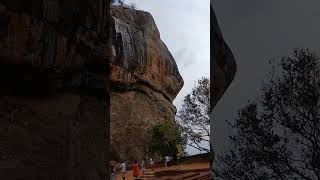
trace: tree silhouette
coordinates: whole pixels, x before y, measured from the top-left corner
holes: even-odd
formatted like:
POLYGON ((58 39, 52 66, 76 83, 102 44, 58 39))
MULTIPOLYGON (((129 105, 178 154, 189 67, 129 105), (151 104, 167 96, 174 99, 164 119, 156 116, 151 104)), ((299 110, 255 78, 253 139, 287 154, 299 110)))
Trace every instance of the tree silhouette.
POLYGON ((223 179, 298 179, 313 180, 320 179, 320 134, 319 93, 320 77, 319 58, 313 53, 306 49, 299 49, 294 51, 293 55, 289 57, 283 57, 280 62, 280 71, 274 71, 273 76, 263 89, 263 94, 260 101, 250 103, 239 110, 239 116, 231 125, 236 133, 230 137, 232 144, 231 149, 224 154, 219 156, 216 163, 215 173, 216 177, 223 179))
POLYGON ((204 77, 200 79, 192 90, 192 92, 188 94, 184 97, 182 107, 179 111, 177 117, 177 121, 180 126, 181 131, 183 136, 188 140, 188 145, 197 149, 201 151, 210 152, 210 148, 203 145, 203 143, 209 144, 210 136, 210 121, 209 117, 210 99, 210 80, 204 77))
POLYGON ((117 5, 123 6, 125 3, 124 4, 125 0, 111 0, 111 3, 117 5))

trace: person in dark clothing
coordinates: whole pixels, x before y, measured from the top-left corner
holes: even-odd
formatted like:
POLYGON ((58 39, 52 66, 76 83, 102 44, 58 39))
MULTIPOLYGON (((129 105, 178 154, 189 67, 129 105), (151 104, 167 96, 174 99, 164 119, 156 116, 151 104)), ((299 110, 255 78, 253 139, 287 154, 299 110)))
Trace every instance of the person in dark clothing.
POLYGON ((110 163, 110 180, 115 180, 116 175, 116 171, 113 163, 110 163))

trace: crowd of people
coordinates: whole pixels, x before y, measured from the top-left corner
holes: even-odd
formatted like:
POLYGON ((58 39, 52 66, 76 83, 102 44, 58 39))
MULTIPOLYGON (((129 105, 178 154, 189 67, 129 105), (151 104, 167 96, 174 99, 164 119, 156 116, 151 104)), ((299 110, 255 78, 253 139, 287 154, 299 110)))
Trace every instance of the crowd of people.
MULTIPOLYGON (((118 173, 120 170, 120 174, 123 180, 127 179, 126 178, 127 167, 129 167, 126 163, 126 162, 122 160, 119 165, 115 162, 110 162, 110 175, 111 175, 110 179, 112 180, 116 180, 116 176, 118 170, 118 173)), ((131 165, 132 171, 133 172, 132 175, 134 178, 134 179, 138 179, 140 176, 144 174, 146 166, 144 160, 142 160, 139 164, 138 161, 134 161, 134 163, 135 164, 131 165)), ((169 160, 170 162, 170 157, 166 156, 164 158, 165 166, 167 169, 168 165, 169 160)), ((154 164, 154 162, 152 158, 150 158, 149 161, 149 167, 152 167, 154 164)))

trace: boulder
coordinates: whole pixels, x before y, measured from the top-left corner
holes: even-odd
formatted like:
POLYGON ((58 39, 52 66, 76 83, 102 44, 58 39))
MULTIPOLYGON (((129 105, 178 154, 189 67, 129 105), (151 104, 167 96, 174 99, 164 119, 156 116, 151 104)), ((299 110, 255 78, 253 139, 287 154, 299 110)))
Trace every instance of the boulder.
POLYGON ((174 122, 176 109, 172 102, 183 86, 183 80, 179 72, 175 61, 168 49, 161 39, 159 31, 150 13, 123 7, 114 6, 111 10, 112 21, 111 26, 112 52, 110 77, 111 85, 111 98, 110 102, 111 108, 111 117, 110 121, 111 133, 111 144, 114 152, 117 152, 117 157, 128 160, 140 160, 147 157, 148 144, 151 134, 147 132, 157 123, 166 122, 164 121, 174 122))
POLYGON ((210 59, 211 63, 211 67, 210 76, 214 79, 211 79, 212 83, 211 90, 211 107, 213 108, 222 96, 234 78, 236 73, 236 64, 235 59, 230 49, 224 40, 221 32, 219 26, 215 13, 211 3, 211 23, 210 27, 211 37, 211 55, 210 59))
MULTIPOLYGON (((210 22, 211 42, 211 53, 210 62, 211 60, 210 67, 211 71, 210 72, 211 79, 210 96, 210 101, 211 111, 210 115, 211 125, 213 124, 214 118, 213 109, 214 107, 223 95, 233 80, 235 76, 237 67, 236 66, 236 62, 234 57, 230 49, 224 40, 221 32, 219 26, 213 7, 213 0, 211 0, 210 9, 211 18, 210 22)), ((210 153, 211 165, 212 167, 215 154, 213 144, 214 144, 213 139, 213 127, 211 127, 211 134, 210 153)))

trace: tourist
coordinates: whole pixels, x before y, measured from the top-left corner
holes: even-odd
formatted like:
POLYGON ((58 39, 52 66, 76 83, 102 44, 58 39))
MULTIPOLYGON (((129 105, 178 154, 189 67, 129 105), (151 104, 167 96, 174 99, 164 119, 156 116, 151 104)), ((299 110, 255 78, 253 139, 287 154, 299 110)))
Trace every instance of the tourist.
POLYGON ((124 161, 121 161, 120 165, 120 169, 121 175, 123 180, 125 180, 126 174, 126 165, 124 161))
POLYGON ((115 180, 116 175, 116 171, 114 165, 114 163, 112 162, 110 162, 110 180, 115 180))
POLYGON ((144 174, 145 168, 145 163, 143 159, 141 163, 141 168, 142 174, 144 174))
POLYGON ((149 161, 150 159, 150 167, 152 171, 153 169, 153 165, 154 163, 152 158, 150 157, 149 161))
POLYGON ((152 166, 154 163, 152 158, 150 158, 150 165, 152 166))
POLYGON ((166 155, 164 159, 165 165, 165 166, 167 169, 167 165, 169 161, 169 157, 167 156, 166 155))
POLYGON ((137 161, 135 161, 132 170, 133 168, 133 175, 134 179, 138 179, 140 174, 139 165, 137 161))

